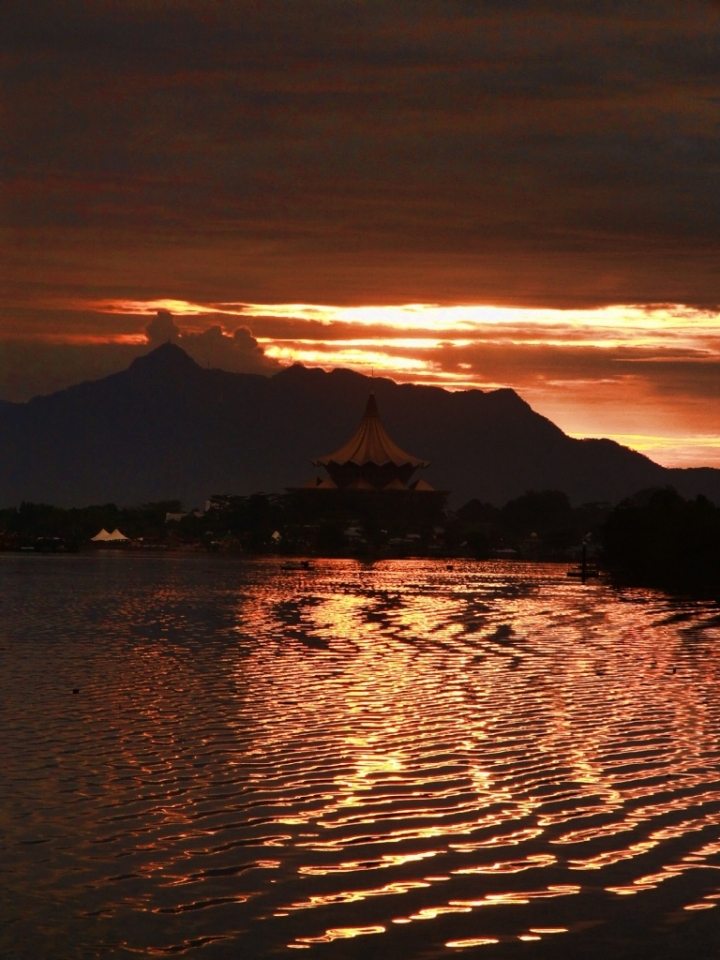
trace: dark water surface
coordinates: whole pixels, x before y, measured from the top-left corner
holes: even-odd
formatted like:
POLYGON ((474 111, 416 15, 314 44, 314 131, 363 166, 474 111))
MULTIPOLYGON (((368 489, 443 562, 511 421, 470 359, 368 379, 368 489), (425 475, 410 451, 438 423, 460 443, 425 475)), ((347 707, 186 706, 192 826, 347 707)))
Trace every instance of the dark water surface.
POLYGON ((0 557, 0 957, 10 958, 138 957, 266 958, 302 951, 321 960, 351 958, 717 957, 720 952, 720 720, 720 612, 716 606, 567 580, 564 567, 397 560, 365 568, 351 561, 321 561, 305 573, 281 572, 278 563, 108 554, 102 557, 0 557))

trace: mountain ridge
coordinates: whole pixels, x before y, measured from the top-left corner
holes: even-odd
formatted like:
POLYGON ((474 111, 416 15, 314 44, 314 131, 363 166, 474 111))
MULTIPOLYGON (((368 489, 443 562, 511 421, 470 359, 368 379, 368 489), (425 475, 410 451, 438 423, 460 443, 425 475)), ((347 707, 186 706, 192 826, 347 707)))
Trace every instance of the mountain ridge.
POLYGON ((269 377, 202 368, 177 346, 168 342, 134 361, 126 370, 18 404, 0 405, 0 506, 13 506, 24 500, 74 506, 113 501, 123 505, 175 497, 196 505, 215 493, 275 492, 304 483, 314 472, 309 460, 339 447, 357 427, 370 389, 375 392, 387 431, 405 450, 431 461, 431 467, 420 474, 437 488, 450 490, 455 506, 474 497, 499 505, 529 489, 564 489, 574 503, 602 500, 616 501, 645 487, 673 485, 685 496, 701 493, 720 503, 720 470, 709 468, 668 469, 610 439, 572 439, 510 389, 449 392, 439 387, 396 383, 343 369, 328 371, 294 365, 269 377))

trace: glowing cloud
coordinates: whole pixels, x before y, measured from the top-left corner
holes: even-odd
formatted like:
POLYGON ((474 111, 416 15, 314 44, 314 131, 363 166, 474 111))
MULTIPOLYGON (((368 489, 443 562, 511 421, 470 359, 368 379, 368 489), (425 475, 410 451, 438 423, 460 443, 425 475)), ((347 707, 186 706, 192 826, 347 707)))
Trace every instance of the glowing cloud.
MULTIPOLYGON (((63 305, 65 310, 82 310, 84 316, 123 318, 123 333, 107 331, 104 342, 155 345, 169 338, 181 344, 199 363, 235 370, 252 370, 269 374, 281 366, 297 363, 329 369, 339 367, 452 390, 514 388, 538 410, 574 436, 607 436, 647 453, 665 465, 720 464, 720 426, 712 400, 720 400, 720 311, 677 304, 620 304, 583 309, 512 307, 483 304, 408 303, 399 305, 351 306, 305 303, 200 302, 175 299, 109 299, 63 305)), ((89 344, 98 340, 84 332, 81 339, 89 344)), ((74 342, 70 331, 64 342, 74 342)))

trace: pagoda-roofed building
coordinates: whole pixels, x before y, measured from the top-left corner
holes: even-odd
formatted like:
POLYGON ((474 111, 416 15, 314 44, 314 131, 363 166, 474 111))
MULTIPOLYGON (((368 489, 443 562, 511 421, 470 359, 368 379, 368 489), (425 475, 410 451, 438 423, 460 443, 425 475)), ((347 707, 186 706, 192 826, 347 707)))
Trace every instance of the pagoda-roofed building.
POLYGON ((314 524, 325 530, 335 527, 338 531, 362 529, 366 549, 384 550, 391 541, 401 553, 412 542, 414 549, 427 549, 440 525, 444 523, 444 510, 447 492, 436 490, 422 479, 413 480, 413 473, 429 466, 428 461, 403 451, 391 438, 381 423, 374 393, 370 394, 361 423, 349 440, 332 453, 312 460, 313 465, 325 468, 327 475, 323 478, 317 476, 301 488, 290 488, 290 508, 298 523, 305 526, 314 524))
POLYGON ((362 421, 353 436, 343 445, 331 454, 312 460, 313 465, 322 466, 328 471, 330 481, 317 479, 309 485, 319 488, 336 488, 348 490, 401 490, 416 489, 430 491, 434 488, 420 480, 410 485, 411 476, 419 468, 429 467, 429 462, 403 451, 390 437, 381 422, 374 394, 370 394, 362 421))

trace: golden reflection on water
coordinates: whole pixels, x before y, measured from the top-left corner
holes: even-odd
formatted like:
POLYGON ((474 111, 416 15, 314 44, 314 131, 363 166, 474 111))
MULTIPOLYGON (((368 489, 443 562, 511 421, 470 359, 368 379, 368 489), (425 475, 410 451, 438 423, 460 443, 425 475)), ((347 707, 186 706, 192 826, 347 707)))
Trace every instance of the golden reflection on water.
POLYGON ((265 957, 293 948, 341 958, 373 955, 395 957, 456 951, 555 940, 580 956, 603 943, 592 923, 611 920, 630 896, 652 928, 713 909, 720 893, 720 727, 717 607, 567 580, 563 567, 466 563, 388 562, 365 568, 348 561, 328 561, 302 573, 282 572, 276 562, 130 560, 99 569, 96 560, 22 568, 27 574, 0 597, 7 611, 2 646, 15 687, 7 687, 3 718, 15 749, 3 751, 11 788, 0 809, 3 824, 9 823, 10 903, 22 903, 35 928, 12 921, 5 930, 22 931, 40 957, 60 930, 77 955, 130 953, 265 957), (69 703, 64 690, 79 685, 84 695, 69 703), (670 890, 661 907, 652 891, 670 890))

